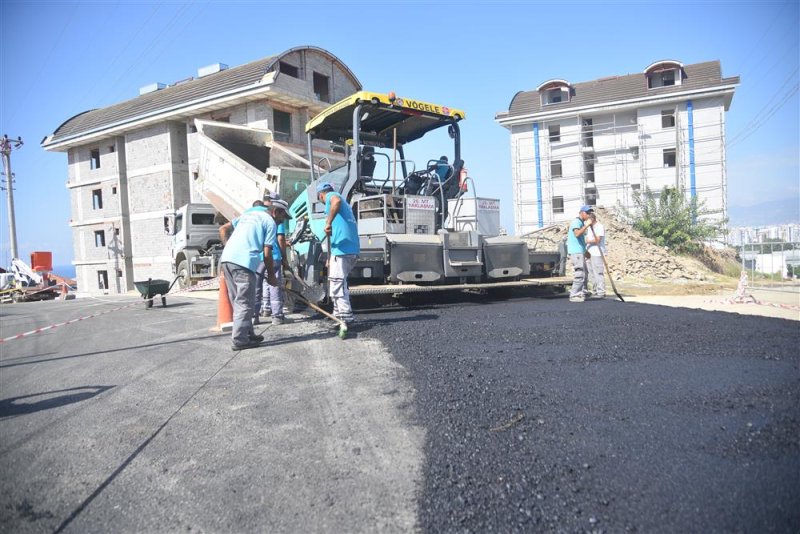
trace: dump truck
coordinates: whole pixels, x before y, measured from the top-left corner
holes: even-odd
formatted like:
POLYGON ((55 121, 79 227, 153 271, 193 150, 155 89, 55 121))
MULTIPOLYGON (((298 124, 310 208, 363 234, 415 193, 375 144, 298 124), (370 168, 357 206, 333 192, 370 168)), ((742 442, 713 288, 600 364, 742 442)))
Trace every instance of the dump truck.
MULTIPOLYGON (((201 151, 197 185, 216 212, 229 221, 268 193, 277 192, 290 204, 291 219, 288 228, 289 264, 300 282, 293 288, 309 296, 323 295, 328 250, 324 238, 324 205, 318 202, 315 186, 321 181, 329 182, 351 205, 356 216, 361 247, 359 259, 349 278, 351 295, 414 293, 445 290, 540 286, 562 288, 572 282, 567 278, 551 276, 558 261, 558 251, 547 253, 529 251, 525 241, 502 234, 499 199, 477 195, 477 184, 469 174, 462 158, 459 123, 466 118, 462 110, 388 94, 361 91, 332 105, 306 124, 308 159, 275 141, 269 130, 195 119, 201 151), (436 130, 445 138, 449 155, 411 157, 411 151, 436 130)), ((206 252, 193 261, 212 257, 209 273, 218 273, 213 252, 206 252)), ((182 272, 176 253, 175 272, 182 272)), ((191 281, 198 275, 190 269, 191 281)))
POLYGON ((164 216, 164 231, 173 237, 172 248, 172 272, 179 276, 178 285, 184 288, 219 275, 219 260, 222 250, 218 228, 251 206, 254 200, 263 198, 266 193, 278 192, 291 201, 310 183, 310 162, 290 149, 274 141, 272 131, 215 121, 196 119, 199 149, 198 177, 197 184, 198 190, 211 203, 189 203, 164 216))

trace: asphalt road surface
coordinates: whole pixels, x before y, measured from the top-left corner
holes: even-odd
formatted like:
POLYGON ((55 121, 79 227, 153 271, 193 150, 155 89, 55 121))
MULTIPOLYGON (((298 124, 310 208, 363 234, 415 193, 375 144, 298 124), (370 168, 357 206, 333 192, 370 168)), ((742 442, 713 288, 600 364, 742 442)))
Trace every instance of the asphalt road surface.
POLYGON ((477 298, 458 302, 417 301, 417 310, 378 310, 362 317, 381 317, 368 331, 383 342, 414 383, 417 422, 426 429, 424 477, 419 500, 419 526, 423 532, 461 531, 480 532, 596 531, 613 532, 800 532, 800 327, 793 321, 604 300, 573 304, 564 299, 516 299, 486 303, 477 298))
MULTIPOLYGON (((797 532, 800 528, 800 333, 797 322, 604 300, 572 305, 564 298, 521 297, 488 302, 482 297, 437 298, 414 300, 415 307, 361 309, 359 326, 342 342, 325 322, 297 319, 288 325, 262 328, 267 339, 263 348, 232 353, 229 337, 207 331, 215 316, 215 302, 172 297, 167 308, 136 306, 0 345, 0 532, 256 532, 531 532, 548 531, 731 532, 797 532)), ((0 306, 0 336, 112 308, 133 300, 111 299, 0 306)))

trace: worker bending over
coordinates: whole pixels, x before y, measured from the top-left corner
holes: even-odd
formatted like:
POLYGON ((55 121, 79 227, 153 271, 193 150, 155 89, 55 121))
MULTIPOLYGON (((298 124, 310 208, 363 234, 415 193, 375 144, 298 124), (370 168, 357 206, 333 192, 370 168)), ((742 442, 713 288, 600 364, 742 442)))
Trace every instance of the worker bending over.
POLYGON ((274 272, 272 248, 276 238, 276 224, 290 217, 282 207, 274 206, 268 209, 260 201, 256 201, 253 207, 246 210, 239 216, 220 228, 220 235, 224 248, 221 258, 221 265, 233 311, 232 347, 234 351, 256 347, 264 340, 263 336, 256 335, 253 328, 252 321, 257 279, 257 270, 262 257, 266 267, 267 280, 270 285, 277 285, 274 272))

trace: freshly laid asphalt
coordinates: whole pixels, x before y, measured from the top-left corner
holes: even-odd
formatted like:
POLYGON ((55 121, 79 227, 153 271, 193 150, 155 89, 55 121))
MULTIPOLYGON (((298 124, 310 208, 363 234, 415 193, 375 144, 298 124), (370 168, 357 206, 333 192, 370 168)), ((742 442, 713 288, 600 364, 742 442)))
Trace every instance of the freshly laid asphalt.
POLYGON ((571 303, 564 299, 516 299, 486 303, 477 298, 441 304, 419 301, 417 310, 375 311, 381 320, 368 331, 387 345, 398 363, 408 370, 416 392, 416 417, 427 432, 423 486, 420 496, 420 527, 427 532, 450 531, 495 532, 530 531, 747 532, 797 532, 800 528, 800 333, 798 322, 603 300, 571 303), (416 322, 403 321, 414 314, 424 318, 416 322))
MULTIPOLYGON (((546 298, 518 294, 506 300, 475 296, 415 298, 413 308, 361 306, 358 325, 344 342, 322 321, 297 320, 291 324, 266 328, 264 348, 232 353, 228 337, 207 332, 215 311, 214 302, 174 298, 165 309, 129 308, 0 346, 0 532, 102 531, 309 532, 543 532, 799 532, 800 516, 800 328, 795 321, 604 300, 570 303, 564 297, 546 298)), ((3 336, 86 314, 88 302, 73 301, 0 306, 3 336)), ((94 303, 94 312, 117 304, 94 303)))

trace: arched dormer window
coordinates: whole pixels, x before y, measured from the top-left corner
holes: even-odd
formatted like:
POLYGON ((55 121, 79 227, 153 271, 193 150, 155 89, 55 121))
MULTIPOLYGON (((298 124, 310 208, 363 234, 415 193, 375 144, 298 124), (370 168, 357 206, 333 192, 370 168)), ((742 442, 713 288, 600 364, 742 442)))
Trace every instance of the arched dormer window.
POLYGON ((542 106, 566 102, 569 102, 571 93, 569 82, 559 79, 553 79, 545 82, 538 87, 537 90, 540 94, 542 106))
POLYGON ((652 64, 645 69, 644 73, 647 79, 647 85, 648 89, 680 85, 683 79, 683 64, 677 61, 671 60, 662 60, 652 64))

